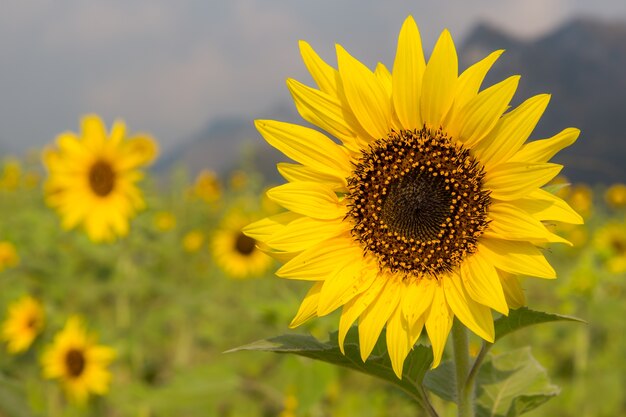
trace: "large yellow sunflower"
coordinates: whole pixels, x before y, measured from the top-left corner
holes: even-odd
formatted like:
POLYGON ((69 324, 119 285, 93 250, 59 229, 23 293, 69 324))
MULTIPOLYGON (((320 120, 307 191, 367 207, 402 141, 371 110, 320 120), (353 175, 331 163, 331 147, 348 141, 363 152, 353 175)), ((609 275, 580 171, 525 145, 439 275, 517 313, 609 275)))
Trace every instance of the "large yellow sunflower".
POLYGON ((7 342, 7 350, 11 353, 17 353, 22 352, 28 349, 36 337, 42 331, 45 316, 43 308, 40 302, 28 295, 26 295, 9 305, 7 318, 2 325, 2 329, 1 338, 7 342))
POLYGON ((237 212, 231 214, 224 219, 219 227, 214 233, 212 240, 212 251, 216 262, 231 278, 241 279, 259 276, 265 272, 272 265, 272 259, 258 248, 258 243, 254 238, 247 236, 242 232, 242 228, 253 220, 250 216, 237 212))
POLYGON ((300 43, 302 57, 318 88, 311 88, 291 79, 287 83, 301 117, 328 133, 278 121, 258 120, 255 124, 265 140, 298 163, 279 163, 278 170, 289 183, 271 189, 267 195, 289 211, 260 221, 244 229, 248 235, 268 245, 273 255, 287 261, 277 272, 277 276, 314 282, 291 325, 296 327, 313 316, 323 316, 342 306, 338 336, 341 347, 350 326, 358 319, 361 357, 366 360, 385 325, 389 353, 395 372, 400 378, 404 360, 425 326, 433 350, 435 367, 439 364, 454 317, 486 341, 495 340, 491 308, 504 315, 524 297, 516 275, 556 278, 540 247, 549 242, 565 242, 543 226, 546 219, 581 224, 582 218, 560 199, 540 188, 558 174, 562 166, 547 162, 556 152, 575 141, 580 131, 571 127, 547 139, 526 142, 549 102, 550 95, 539 94, 508 110, 520 76, 514 76, 480 91, 485 74, 503 51, 496 51, 458 75, 457 54, 450 34, 446 29, 439 38, 427 63, 424 58, 419 30, 410 16, 401 29, 392 73, 379 63, 374 73, 337 45, 338 70, 327 65, 305 41, 300 43))
POLYGON ((47 348, 42 357, 43 371, 45 377, 60 379, 69 398, 76 402, 81 403, 85 402, 91 393, 99 395, 103 395, 108 391, 111 375, 107 368, 116 354, 112 348, 102 345, 98 345, 94 335, 88 334, 83 323, 79 318, 74 316, 69 319, 63 329, 56 335, 52 344, 47 348))
POLYGON ((70 132, 61 133, 57 138, 57 148, 50 148, 44 152, 44 162, 49 172, 49 176, 45 184, 46 202, 58 211, 62 218, 62 225, 66 230, 82 225, 91 240, 97 242, 114 240, 116 236, 125 236, 129 229, 129 219, 140 209, 144 207, 142 195, 136 184, 143 177, 138 168, 153 161, 157 153, 157 143, 147 134, 139 134, 127 139, 125 123, 116 121, 108 135, 100 118, 95 115, 89 115, 82 118, 80 136, 70 132))

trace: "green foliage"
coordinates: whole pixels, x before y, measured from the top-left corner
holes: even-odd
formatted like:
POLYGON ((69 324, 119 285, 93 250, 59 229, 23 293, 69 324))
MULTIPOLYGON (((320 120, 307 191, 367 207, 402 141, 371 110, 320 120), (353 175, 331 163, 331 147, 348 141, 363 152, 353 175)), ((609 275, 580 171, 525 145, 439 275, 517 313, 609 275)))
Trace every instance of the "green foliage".
POLYGON ((495 336, 496 342, 508 334, 525 327, 537 324, 560 321, 571 321, 584 323, 584 320, 575 317, 531 310, 526 307, 523 307, 518 309, 510 311, 508 316, 502 316, 495 320, 494 324, 495 330, 495 336))

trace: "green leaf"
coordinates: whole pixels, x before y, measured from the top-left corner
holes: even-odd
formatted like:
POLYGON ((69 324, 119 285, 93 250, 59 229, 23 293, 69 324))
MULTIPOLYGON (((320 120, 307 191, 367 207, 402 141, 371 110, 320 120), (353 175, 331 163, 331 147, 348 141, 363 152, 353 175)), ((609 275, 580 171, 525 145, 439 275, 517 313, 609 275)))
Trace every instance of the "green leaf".
POLYGON ((558 321, 572 321, 586 323, 582 320, 575 317, 542 312, 531 310, 525 307, 524 307, 510 311, 508 316, 502 316, 495 320, 494 324, 495 330, 495 339, 496 341, 508 334, 521 328, 536 324, 558 321))
POLYGON ((424 378, 423 383, 424 387, 446 401, 455 402, 457 401, 456 386, 456 370, 453 362, 448 360, 441 363, 438 367, 427 372, 424 378))
POLYGON ((482 366, 477 378, 476 402, 477 408, 477 417, 516 417, 537 407, 559 393, 559 388, 551 383, 544 368, 535 359, 530 352, 530 348, 526 347, 494 356, 482 366))
POLYGON ((431 348, 421 345, 417 345, 409 353, 404 363, 402 379, 398 379, 393 370, 387 351, 385 333, 382 333, 367 362, 361 360, 358 341, 358 333, 355 326, 348 333, 344 344, 345 355, 341 353, 337 341, 337 332, 330 333, 329 342, 323 343, 311 336, 307 335, 288 334, 259 341, 229 350, 227 353, 245 350, 277 352, 278 353, 290 353, 349 368, 384 380, 399 387, 406 392, 419 404, 423 407, 425 406, 421 384, 426 372, 430 367, 433 358, 431 348))
POLYGON ((571 184, 566 182, 565 183, 553 184, 542 187, 544 188, 542 189, 552 194, 556 194, 558 192, 563 189, 571 186, 571 184))

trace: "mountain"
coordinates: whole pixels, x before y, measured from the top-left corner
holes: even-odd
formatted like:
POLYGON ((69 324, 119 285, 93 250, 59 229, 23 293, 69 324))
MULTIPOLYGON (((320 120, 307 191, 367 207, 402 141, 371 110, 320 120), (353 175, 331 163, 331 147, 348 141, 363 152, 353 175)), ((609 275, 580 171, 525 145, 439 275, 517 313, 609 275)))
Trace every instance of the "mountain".
MULTIPOLYGON (((574 182, 603 183, 626 182, 626 46, 626 22, 610 22, 588 18, 579 18, 568 22, 547 35, 531 40, 521 40, 487 24, 480 24, 469 34, 459 49, 460 67, 464 68, 496 49, 506 49, 505 53, 496 63, 485 80, 483 88, 514 74, 522 74, 519 88, 512 104, 517 105, 522 100, 538 93, 552 93, 551 103, 532 136, 535 139, 548 137, 567 127, 579 127, 582 132, 578 142, 558 154, 553 161, 565 164, 564 174, 574 182)), ((251 117, 214 120, 206 129, 165 157, 159 166, 163 169, 177 161, 186 164, 193 173, 206 167, 223 173, 237 165, 243 151, 254 160, 254 165, 270 179, 276 179, 275 162, 285 158, 266 144, 254 128, 251 117)), ((303 123, 290 104, 272 110, 266 117, 278 120, 303 123)))

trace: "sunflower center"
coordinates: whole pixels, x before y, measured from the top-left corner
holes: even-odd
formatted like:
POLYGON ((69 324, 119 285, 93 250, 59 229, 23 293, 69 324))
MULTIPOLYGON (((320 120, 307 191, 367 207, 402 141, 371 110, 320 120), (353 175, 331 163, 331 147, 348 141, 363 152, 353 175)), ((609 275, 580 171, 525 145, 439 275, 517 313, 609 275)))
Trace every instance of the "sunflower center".
POLYGON ((66 354, 65 360, 68 372, 70 377, 77 377, 81 375, 85 367, 85 358, 83 352, 77 349, 69 349, 66 354))
POLYGON ((626 253, 626 241, 623 239, 617 238, 613 238, 611 242, 611 245, 614 251, 619 254, 626 253))
POLYGON ((251 254, 255 249, 256 244, 256 240, 247 236, 240 232, 237 236, 235 240, 235 247, 236 251, 242 255, 247 256, 251 254))
POLYGON ((114 189, 116 178, 116 174, 110 163, 100 160, 93 164, 89 172, 89 184, 94 193, 102 197, 109 195, 114 189))
POLYGON ((468 255, 476 251, 477 240, 487 226, 487 211, 489 204, 489 192, 482 188, 484 170, 466 148, 450 140, 441 130, 435 131, 424 128, 420 130, 392 132, 387 137, 373 142, 356 163, 352 176, 348 179, 349 189, 349 217, 354 221, 353 236, 363 247, 365 253, 370 252, 376 255, 380 266, 394 272, 399 271, 411 275, 430 275, 435 277, 452 270, 468 255))

